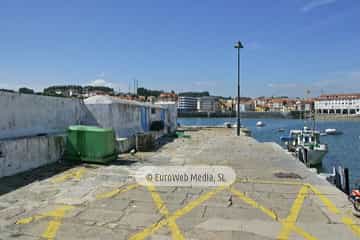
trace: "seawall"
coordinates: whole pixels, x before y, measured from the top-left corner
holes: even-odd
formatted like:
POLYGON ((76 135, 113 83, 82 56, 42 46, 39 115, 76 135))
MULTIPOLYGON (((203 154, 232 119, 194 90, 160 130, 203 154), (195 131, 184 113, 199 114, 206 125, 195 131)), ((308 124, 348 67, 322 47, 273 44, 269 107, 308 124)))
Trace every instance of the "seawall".
MULTIPOLYGON (((241 118, 276 118, 283 119, 287 118, 289 119, 298 118, 299 113, 295 112, 240 112, 241 118)), ((232 118, 236 117, 236 112, 183 112, 179 112, 177 117, 186 118, 207 118, 205 117, 214 118, 228 118, 232 117, 232 118)))
POLYGON ((358 115, 351 115, 333 114, 316 114, 315 116, 316 120, 345 120, 356 121, 360 121, 360 116, 358 115))
POLYGON ((58 161, 62 156, 66 139, 65 134, 69 125, 95 125, 101 127, 113 128, 116 134, 120 152, 127 151, 134 147, 136 133, 147 132, 152 133, 156 139, 167 133, 175 131, 176 127, 176 109, 170 103, 167 105, 156 105, 116 99, 109 96, 96 96, 83 100, 72 98, 65 98, 3 92, 0 91, 0 108, 2 111, 0 114, 0 177, 8 176, 58 161), (162 120, 165 126, 164 130, 153 132, 150 131, 151 122, 162 120))

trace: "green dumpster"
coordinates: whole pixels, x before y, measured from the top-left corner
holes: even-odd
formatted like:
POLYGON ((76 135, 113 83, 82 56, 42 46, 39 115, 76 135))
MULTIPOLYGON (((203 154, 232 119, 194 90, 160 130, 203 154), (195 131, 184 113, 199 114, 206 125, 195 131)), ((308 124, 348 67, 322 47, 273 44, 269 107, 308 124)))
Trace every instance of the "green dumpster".
POLYGON ((67 131, 67 139, 65 153, 65 160, 78 161, 100 163, 106 163, 110 161, 115 160, 117 156, 115 134, 112 129, 95 127, 96 126, 89 126, 78 125, 74 126, 70 126, 67 131))

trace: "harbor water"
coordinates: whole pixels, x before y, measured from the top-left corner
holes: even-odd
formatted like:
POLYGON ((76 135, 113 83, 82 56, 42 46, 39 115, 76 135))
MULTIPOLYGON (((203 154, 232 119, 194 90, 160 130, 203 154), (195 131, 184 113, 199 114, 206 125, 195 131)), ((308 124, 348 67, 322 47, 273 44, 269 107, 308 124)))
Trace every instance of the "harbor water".
MULTIPOLYGON (((335 128, 343 133, 342 135, 330 135, 321 137, 321 142, 328 144, 329 151, 323 159, 320 171, 330 173, 333 167, 341 166, 349 169, 350 173, 350 179, 351 189, 359 185, 360 185, 360 121, 316 121, 316 129, 322 131, 329 128, 335 128)), ((291 129, 301 129, 306 125, 312 128, 313 122, 309 121, 286 119, 241 119, 241 124, 251 130, 253 137, 261 142, 275 142, 283 146, 280 140, 280 137, 288 134, 291 129), (264 127, 256 127, 256 122, 260 120, 266 124, 264 127), (278 129, 284 129, 284 132, 279 132, 278 129)), ((217 126, 222 126, 226 122, 236 123, 236 118, 179 118, 178 121, 180 125, 194 125, 217 126)))

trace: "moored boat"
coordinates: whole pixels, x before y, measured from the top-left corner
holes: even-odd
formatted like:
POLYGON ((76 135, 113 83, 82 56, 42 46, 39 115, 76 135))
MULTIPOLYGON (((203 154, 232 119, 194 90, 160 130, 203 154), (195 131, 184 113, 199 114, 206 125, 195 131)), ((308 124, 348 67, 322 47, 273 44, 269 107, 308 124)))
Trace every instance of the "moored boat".
POLYGON ((260 121, 259 120, 256 124, 257 127, 264 127, 266 124, 264 122, 260 121))
POLYGON ((285 132, 285 129, 284 128, 280 128, 276 131, 281 132, 285 132))
POLYGON ((342 132, 337 130, 338 129, 332 128, 328 128, 330 129, 325 129, 325 133, 328 135, 338 135, 342 134, 342 132))
POLYGON ((304 162, 308 166, 320 165, 324 156, 327 154, 328 148, 326 144, 320 143, 320 132, 315 130, 310 130, 307 128, 305 126, 303 130, 291 130, 289 136, 285 137, 281 137, 281 140, 285 142, 287 149, 291 152, 295 152, 297 155, 300 161, 304 162))
POLYGON ((224 125, 225 128, 232 128, 232 124, 229 122, 225 122, 224 125))

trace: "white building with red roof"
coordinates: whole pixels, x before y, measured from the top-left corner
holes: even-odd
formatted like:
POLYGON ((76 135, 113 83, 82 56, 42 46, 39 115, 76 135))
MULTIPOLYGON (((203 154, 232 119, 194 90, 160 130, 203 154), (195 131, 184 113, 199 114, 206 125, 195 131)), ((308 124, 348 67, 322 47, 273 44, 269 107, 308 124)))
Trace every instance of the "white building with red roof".
POLYGON ((360 114, 360 93, 351 93, 349 94, 324 94, 319 97, 315 100, 315 109, 316 113, 321 114, 334 114, 351 115, 360 114))

